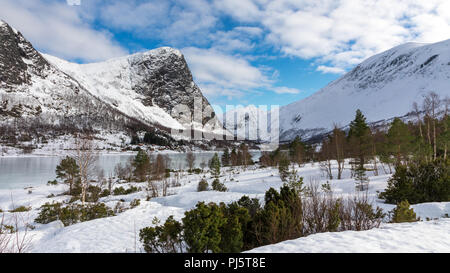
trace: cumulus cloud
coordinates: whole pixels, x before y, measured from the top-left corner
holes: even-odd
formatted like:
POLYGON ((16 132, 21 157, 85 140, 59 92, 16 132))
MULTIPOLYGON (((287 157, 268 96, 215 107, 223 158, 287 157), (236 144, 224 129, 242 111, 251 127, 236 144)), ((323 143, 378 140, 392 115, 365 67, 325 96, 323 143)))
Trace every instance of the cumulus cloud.
POLYGON ((95 14, 96 17, 102 24, 117 30, 124 30, 144 39, 159 39, 166 43, 170 43, 177 46, 186 46, 186 44, 203 44, 207 42, 204 37, 208 35, 216 25, 218 18, 208 1, 204 0, 192 0, 188 1, 172 0, 132 0, 128 1, 116 0, 91 0, 85 5, 81 5, 82 12, 88 16, 95 14))
POLYGON ((275 93, 280 94, 298 94, 302 91, 300 90, 295 88, 283 87, 273 87, 272 89, 275 93))
MULTIPOLYGON (((276 46, 286 55, 296 56, 304 59, 317 58, 325 63, 329 62, 335 67, 343 69, 349 68, 375 54, 400 44, 411 41, 424 42, 435 42, 449 38, 450 28, 450 11, 449 2, 444 0, 431 0, 427 1, 407 0, 392 1, 388 0, 369 0, 359 1, 351 0, 329 1, 324 0, 320 1, 297 1, 281 0, 275 1, 264 7, 261 22, 269 31, 267 39, 276 46)), ((319 71, 329 70, 323 65, 319 71)))
POLYGON ((193 47, 183 48, 182 50, 196 78, 199 82, 219 85, 229 88, 234 88, 238 87, 244 90, 258 87, 269 86, 271 82, 270 78, 258 68, 253 66, 244 59, 222 53, 213 49, 202 49, 193 47))
POLYGON ((182 49, 182 50, 198 83, 204 93, 209 96, 214 97, 223 96, 229 99, 241 98, 250 93, 256 94, 265 91, 270 91, 279 94, 299 94, 301 91, 297 89, 280 86, 274 86, 277 72, 267 67, 255 67, 243 58, 223 53, 214 49, 203 49, 192 47, 182 49))
POLYGON ((46 53, 66 59, 86 61, 86 62, 102 60, 127 54, 128 51, 116 43, 109 32, 94 29, 84 21, 77 11, 75 6, 70 6, 63 2, 39 0, 32 1, 24 0, 0 0, 0 19, 2 19, 23 33, 25 37, 38 47, 38 49, 46 53))
MULTIPOLYGON (((257 0, 233 1, 214 1, 214 7, 242 23, 254 23, 265 29, 267 34, 265 39, 283 54, 304 59, 317 59, 324 64, 331 64, 335 71, 348 69, 361 62, 368 57, 403 43, 412 41, 429 43, 448 39, 450 31, 450 2, 446 0, 430 0, 426 1, 414 0, 341 0, 337 1, 325 0, 279 0, 275 1, 257 0)), ((319 64, 318 70, 324 72, 332 72, 327 66, 319 64)))
POLYGON ((319 71, 323 73, 337 74, 341 74, 345 73, 345 70, 341 68, 337 67, 333 67, 321 65, 317 67, 317 71, 319 71))

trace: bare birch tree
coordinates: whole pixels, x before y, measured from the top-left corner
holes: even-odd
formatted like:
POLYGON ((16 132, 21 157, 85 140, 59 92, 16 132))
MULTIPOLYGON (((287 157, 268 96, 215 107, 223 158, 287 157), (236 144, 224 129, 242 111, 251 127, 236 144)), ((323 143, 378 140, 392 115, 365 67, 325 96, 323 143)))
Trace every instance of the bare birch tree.
POLYGON ((74 157, 80 170, 81 190, 81 200, 84 207, 86 200, 86 195, 91 179, 95 176, 96 164, 98 159, 98 155, 94 147, 92 140, 89 136, 83 136, 85 137, 80 137, 76 139, 76 149, 74 157))

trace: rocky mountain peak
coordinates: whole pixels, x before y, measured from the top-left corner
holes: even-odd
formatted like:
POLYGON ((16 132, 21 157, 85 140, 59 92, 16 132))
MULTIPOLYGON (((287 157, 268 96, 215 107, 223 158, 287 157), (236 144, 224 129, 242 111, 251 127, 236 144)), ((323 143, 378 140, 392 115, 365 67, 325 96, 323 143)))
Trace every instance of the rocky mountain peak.
POLYGON ((5 88, 9 88, 13 85, 30 84, 30 74, 32 74, 44 77, 44 70, 49 67, 49 63, 43 58, 41 54, 34 49, 30 42, 25 39, 21 33, 14 30, 13 28, 3 21, 0 21, 0 85, 5 88))
POLYGON ((144 105, 149 106, 156 105, 169 112, 178 104, 183 104, 188 106, 192 111, 194 103, 194 97, 198 97, 204 100, 204 105, 209 105, 198 86, 194 83, 192 74, 184 57, 180 51, 169 47, 164 47, 153 50, 133 55, 128 58, 130 69, 132 76, 132 88, 135 92, 144 96, 142 101, 144 105))

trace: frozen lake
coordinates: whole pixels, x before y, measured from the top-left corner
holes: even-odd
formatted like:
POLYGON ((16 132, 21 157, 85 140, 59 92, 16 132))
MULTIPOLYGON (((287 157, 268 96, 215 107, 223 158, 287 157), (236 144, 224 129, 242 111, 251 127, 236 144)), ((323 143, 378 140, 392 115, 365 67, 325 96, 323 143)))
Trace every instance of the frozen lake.
MULTIPOLYGON (((55 170, 60 161, 64 157, 0 157, 0 189, 14 189, 23 188, 36 185, 42 185, 56 178, 55 170)), ((97 164, 99 170, 103 169, 106 177, 114 173, 114 169, 117 164, 126 162, 135 156, 131 154, 104 154, 99 156, 97 164)), ((170 169, 182 169, 186 168, 186 153, 169 153, 164 155, 168 156, 170 160, 170 169)), ((213 157, 214 152, 203 152, 199 153, 195 153, 196 158, 195 167, 199 167, 203 161, 207 165, 209 160, 213 157)), ((251 152, 254 159, 258 159, 261 152, 251 152)))

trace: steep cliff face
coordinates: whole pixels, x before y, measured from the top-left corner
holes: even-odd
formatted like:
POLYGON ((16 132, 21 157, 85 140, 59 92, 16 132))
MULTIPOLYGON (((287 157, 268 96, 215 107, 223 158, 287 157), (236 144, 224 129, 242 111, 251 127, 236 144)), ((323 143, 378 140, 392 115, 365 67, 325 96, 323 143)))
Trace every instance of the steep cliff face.
MULTIPOLYGON (((162 48, 114 59, 99 63, 85 64, 71 63, 39 52, 17 31, 4 22, 0 22, 0 122, 6 124, 17 118, 37 120, 53 125, 85 127, 96 129, 114 128, 120 131, 132 120, 133 124, 158 128, 167 131, 171 129, 185 129, 191 126, 191 122, 182 122, 178 115, 171 115, 173 108, 180 104, 186 105, 193 113, 195 97, 203 102, 203 108, 209 107, 209 103, 193 80, 192 75, 181 52, 171 48, 162 48)), ((222 126, 213 112, 209 119, 208 127, 203 128, 204 122, 198 125, 196 129, 221 133, 222 126)))
POLYGON ((41 77, 45 77, 45 70, 49 70, 49 64, 33 47, 22 35, 21 33, 16 31, 3 21, 0 21, 0 87, 10 89, 13 85, 30 84, 31 80, 31 75, 36 75, 41 77))
POLYGON ((132 89, 139 94, 142 94, 145 98, 143 101, 144 105, 157 105, 170 113, 176 105, 182 104, 188 106, 192 110, 194 106, 194 102, 193 98, 202 98, 204 105, 209 105, 198 86, 194 83, 192 75, 184 58, 180 51, 170 48, 160 48, 155 50, 138 54, 128 57, 128 61, 130 68, 130 77, 132 80, 132 89))

